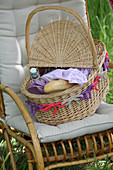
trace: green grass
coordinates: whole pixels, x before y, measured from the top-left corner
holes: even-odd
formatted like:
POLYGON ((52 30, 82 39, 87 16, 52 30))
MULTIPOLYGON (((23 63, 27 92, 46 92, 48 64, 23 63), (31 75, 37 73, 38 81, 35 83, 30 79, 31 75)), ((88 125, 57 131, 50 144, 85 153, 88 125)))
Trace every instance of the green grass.
MULTIPOLYGON (((88 5, 90 20, 91 27, 92 31, 92 35, 94 39, 96 39, 100 40, 105 43, 106 48, 109 53, 109 55, 111 58, 111 62, 113 62, 113 48, 112 50, 113 44, 113 15, 110 8, 108 1, 109 0, 86 0, 88 1, 88 5)), ((25 152, 25 148, 19 143, 17 142, 12 138, 11 140, 13 148, 18 170, 27 170, 28 168, 27 164, 27 160, 25 152)), ((113 103, 113 71, 112 71, 107 75, 109 75, 110 83, 110 89, 108 94, 107 95, 106 99, 108 103, 113 103)), ((0 155, 2 155, 2 157, 4 160, 7 154, 6 149, 6 144, 3 136, 0 136, 0 155)), ((96 159, 94 164, 88 164, 85 168, 87 169, 89 165, 90 168, 95 169, 97 168, 99 170, 102 162, 97 162, 96 159), (96 168, 95 166, 95 162, 98 166, 96 168)), ((84 169, 80 166, 71 166, 73 167, 62 168, 58 168, 55 170, 79 170, 84 169)), ((104 170, 107 170, 108 163, 111 161, 106 158, 104 161, 105 168, 107 168, 104 170)), ((12 170, 10 161, 6 164, 6 168, 9 170, 12 170)), ((34 169, 36 169, 35 166, 34 169)))
POLYGON ((10 153, 10 151, 6 156, 0 168, 0 170, 4 170, 5 168, 5 164, 9 157, 10 153))
MULTIPOLYGON (((13 138, 11 136, 10 140, 11 138, 11 142, 14 155, 16 164, 17 166, 17 170, 27 170, 28 168, 27 161, 27 157, 25 152, 25 148, 22 144, 18 142, 13 138)), ((5 163, 7 156, 8 158, 7 151, 6 142, 3 135, 1 135, 0 138, 0 155, 4 161, 5 163)), ((8 170, 12 170, 12 166, 10 161, 9 160, 6 164, 6 169, 8 170)))
MULTIPOLYGON (((94 39, 97 39, 103 42, 104 42, 105 45, 110 57, 111 62, 113 62, 113 14, 112 14, 110 6, 108 0, 88 0, 88 5, 90 21, 92 31, 92 35, 94 39)), ((107 104, 108 103, 112 103, 113 105, 113 70, 112 68, 110 73, 108 73, 108 74, 110 82, 109 87, 110 89, 106 97, 107 104)))
POLYGON ((108 51, 109 51, 109 54, 112 55, 112 62, 113 60, 113 49, 112 51, 113 43, 113 15, 110 8, 108 1, 109 0, 88 0, 88 5, 90 21, 92 32, 93 38, 95 39, 99 39, 99 40, 104 42, 108 51))

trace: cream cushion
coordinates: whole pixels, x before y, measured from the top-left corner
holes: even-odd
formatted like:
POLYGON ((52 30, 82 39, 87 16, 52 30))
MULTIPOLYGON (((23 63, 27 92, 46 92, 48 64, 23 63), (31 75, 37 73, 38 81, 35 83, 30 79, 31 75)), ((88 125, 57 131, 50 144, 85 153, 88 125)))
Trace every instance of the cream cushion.
MULTIPOLYGON (((98 109, 97 109, 96 113, 91 116, 86 118, 82 120, 70 122, 62 124, 55 126, 51 126, 46 124, 40 123, 37 122, 35 118, 36 117, 32 117, 38 136, 40 140, 40 142, 44 142, 46 143, 48 142, 61 140, 70 139, 87 134, 95 133, 101 131, 112 128, 113 126, 113 105, 111 104, 107 104, 103 102, 102 102, 98 109)), ((29 134, 28 128, 27 127, 21 115, 16 115, 18 116, 15 116, 10 119, 6 119, 6 123, 11 126, 18 129, 18 130, 23 131, 28 134, 29 134)))

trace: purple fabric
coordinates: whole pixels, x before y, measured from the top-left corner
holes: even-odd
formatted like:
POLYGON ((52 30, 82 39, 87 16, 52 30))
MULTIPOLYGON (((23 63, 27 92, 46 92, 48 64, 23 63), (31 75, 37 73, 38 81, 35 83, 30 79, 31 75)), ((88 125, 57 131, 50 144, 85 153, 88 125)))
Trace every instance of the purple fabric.
POLYGON ((49 81, 49 80, 43 77, 44 78, 37 79, 36 78, 35 83, 31 83, 29 88, 27 89, 30 93, 35 94, 45 94, 44 91, 44 87, 49 81))
POLYGON ((82 73, 86 75, 87 78, 91 72, 91 69, 89 68, 78 68, 78 70, 82 72, 82 73))
POLYGON ((48 83, 49 83, 49 80, 43 77, 38 78, 40 79, 36 79, 35 83, 39 85, 44 86, 48 83))
POLYGON ((43 88, 37 86, 33 86, 31 87, 30 87, 27 89, 30 93, 35 94, 43 94, 44 92, 43 88))
POLYGON ((42 77, 46 78, 47 77, 53 80, 62 79, 70 81, 68 82, 71 83, 76 83, 82 86, 83 84, 87 82, 87 78, 90 73, 91 73, 91 69, 86 69, 82 68, 80 69, 74 68, 70 68, 66 70, 64 69, 57 69, 42 76, 42 77))

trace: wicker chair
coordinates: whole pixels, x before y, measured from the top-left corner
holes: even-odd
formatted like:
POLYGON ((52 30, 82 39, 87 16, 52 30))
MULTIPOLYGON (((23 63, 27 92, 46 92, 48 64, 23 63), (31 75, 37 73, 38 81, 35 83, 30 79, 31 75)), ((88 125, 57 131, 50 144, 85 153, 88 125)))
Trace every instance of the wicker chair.
MULTIPOLYGON (((10 140, 10 136, 14 137, 16 140, 20 142, 25 146, 28 159, 28 165, 30 170, 34 169, 33 168, 33 164, 36 164, 37 169, 41 170, 46 169, 50 169, 54 168, 61 167, 76 165, 94 161, 95 160, 94 155, 94 151, 96 156, 97 160, 104 159, 108 154, 108 158, 109 157, 113 156, 113 144, 112 146, 113 139, 112 135, 113 131, 113 128, 105 128, 108 130, 104 130, 100 132, 87 134, 83 135, 79 135, 79 137, 74 137, 70 139, 53 141, 47 142, 48 143, 42 142, 40 144, 39 137, 37 134, 36 128, 32 119, 28 111, 20 98, 11 88, 6 85, 2 84, 0 84, 0 105, 2 112, 1 110, 0 117, 1 117, 0 121, 0 125, 6 140, 7 146, 7 150, 11 152, 10 156, 12 164, 13 169, 15 170, 17 169, 15 161, 11 144, 10 140), (6 119, 6 115, 9 113, 6 113, 6 108, 4 102, 4 100, 6 96, 2 97, 4 92, 10 96, 16 104, 20 111, 24 119, 29 131, 29 134, 24 132, 20 129, 16 129, 16 125, 15 125, 14 129, 5 121, 6 119), (83 156, 86 155, 87 159, 87 161, 85 157, 83 156), (105 141, 106 139, 107 143, 106 145, 105 141), (94 145, 93 147, 92 143, 93 141, 94 145)), ((87 2, 85 1, 87 16, 88 26, 90 27, 88 14, 87 9, 87 2)), ((111 63, 110 62, 109 67, 113 68, 113 64, 111 63)))

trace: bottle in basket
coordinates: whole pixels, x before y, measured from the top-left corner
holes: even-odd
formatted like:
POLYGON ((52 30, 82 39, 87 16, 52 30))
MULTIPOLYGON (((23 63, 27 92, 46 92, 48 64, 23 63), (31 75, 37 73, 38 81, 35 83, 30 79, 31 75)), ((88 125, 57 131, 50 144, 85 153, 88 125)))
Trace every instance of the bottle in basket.
POLYGON ((34 81, 40 77, 39 74, 39 73, 36 68, 31 68, 30 70, 30 74, 31 76, 30 77, 31 81, 34 81))

